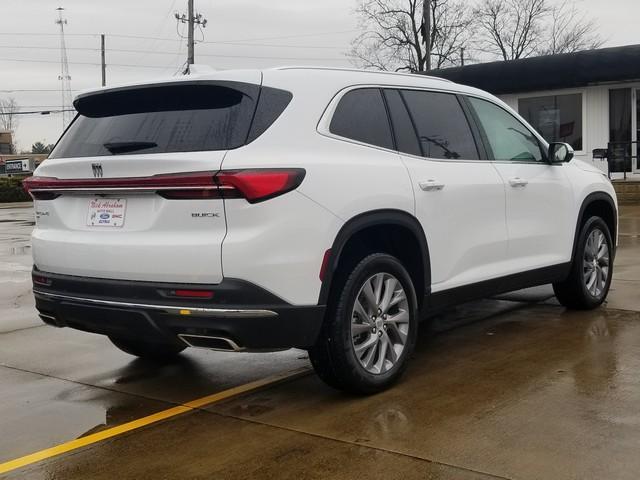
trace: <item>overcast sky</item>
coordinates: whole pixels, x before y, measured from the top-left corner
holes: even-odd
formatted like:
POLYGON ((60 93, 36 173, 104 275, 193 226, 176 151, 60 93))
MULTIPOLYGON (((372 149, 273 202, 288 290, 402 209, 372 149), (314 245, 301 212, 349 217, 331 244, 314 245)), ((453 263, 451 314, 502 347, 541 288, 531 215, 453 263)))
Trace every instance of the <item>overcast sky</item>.
MULTIPOLYGON (((68 55, 72 89, 76 91, 100 85, 100 33, 107 33, 107 85, 149 78, 168 77, 178 72, 186 58, 186 42, 178 37, 174 12, 186 11, 186 0, 107 0, 0 0, 0 97, 14 96, 23 111, 59 108, 61 102, 59 88, 59 43, 56 8, 61 5, 65 10, 68 55)), ((196 0, 196 9, 209 20, 203 36, 206 42, 196 46, 196 62, 210 65, 216 68, 260 68, 281 65, 312 65, 351 66, 345 54, 353 37, 357 35, 357 20, 352 12, 358 0, 196 0)), ((598 19, 600 31, 609 46, 640 43, 640 0, 583 0, 579 3, 588 15, 598 19)), ((53 144, 61 133, 62 123, 61 115, 21 115, 17 135, 18 149, 27 149, 37 140, 53 144)))

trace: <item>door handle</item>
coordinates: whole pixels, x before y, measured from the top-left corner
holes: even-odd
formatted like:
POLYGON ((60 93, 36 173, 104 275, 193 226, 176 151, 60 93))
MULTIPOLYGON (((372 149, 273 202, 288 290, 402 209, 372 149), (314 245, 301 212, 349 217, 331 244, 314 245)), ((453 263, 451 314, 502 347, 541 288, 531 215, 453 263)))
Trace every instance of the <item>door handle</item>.
POLYGON ((511 187, 525 187, 528 183, 528 181, 519 177, 515 177, 508 180, 511 187))
POLYGON ((419 182, 419 185, 422 191, 439 191, 443 189, 445 185, 433 179, 430 179, 425 181, 419 182))

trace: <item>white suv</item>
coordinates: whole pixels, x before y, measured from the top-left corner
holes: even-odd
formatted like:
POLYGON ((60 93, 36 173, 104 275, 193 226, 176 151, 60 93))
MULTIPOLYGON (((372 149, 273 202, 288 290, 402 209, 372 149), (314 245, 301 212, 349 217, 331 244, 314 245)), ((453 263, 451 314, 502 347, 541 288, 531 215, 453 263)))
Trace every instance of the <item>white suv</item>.
POLYGON ((316 68, 282 68, 270 70, 227 71, 82 93, 74 101, 78 114, 49 157, 24 184, 35 200, 37 224, 33 234, 33 281, 37 307, 44 322, 108 335, 116 346, 133 355, 160 358, 176 355, 187 346, 227 350, 269 350, 297 347, 307 349, 318 375, 333 387, 367 393, 382 390, 399 378, 413 350, 419 321, 439 309, 472 299, 551 282, 562 305, 584 309, 600 306, 609 291, 617 234, 617 201, 611 184, 600 170, 575 159, 569 144, 547 144, 530 126, 498 99, 482 91, 427 76, 316 68))

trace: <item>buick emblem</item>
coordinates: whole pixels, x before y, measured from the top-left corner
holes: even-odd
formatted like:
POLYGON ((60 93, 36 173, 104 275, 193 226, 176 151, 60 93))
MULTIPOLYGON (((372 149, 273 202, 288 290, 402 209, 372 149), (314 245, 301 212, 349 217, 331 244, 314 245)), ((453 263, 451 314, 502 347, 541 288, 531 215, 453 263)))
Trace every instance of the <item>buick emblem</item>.
POLYGON ((103 169, 101 164, 99 163, 93 163, 92 166, 93 176, 96 178, 102 178, 103 176, 103 169))

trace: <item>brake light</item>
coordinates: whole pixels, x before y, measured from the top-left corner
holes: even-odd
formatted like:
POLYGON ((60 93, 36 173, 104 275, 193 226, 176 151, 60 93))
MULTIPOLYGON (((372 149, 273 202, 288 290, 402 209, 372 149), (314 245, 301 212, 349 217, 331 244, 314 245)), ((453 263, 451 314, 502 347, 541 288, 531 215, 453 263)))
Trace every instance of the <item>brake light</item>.
POLYGON ((256 203, 281 195, 297 188, 302 182, 305 176, 305 169, 256 169, 254 170, 222 171, 216 175, 215 180, 221 189, 223 198, 244 198, 250 203, 256 203))
POLYGON ((91 191, 114 190, 140 190, 173 189, 179 190, 208 188, 214 190, 218 189, 213 180, 215 172, 195 172, 193 173, 165 174, 143 177, 97 178, 67 179, 61 179, 54 177, 47 177, 33 176, 23 180, 23 187, 27 193, 43 191, 53 191, 84 190, 91 191))
POLYGON ((178 200, 185 199, 245 198, 250 204, 266 200, 293 190, 300 185, 305 175, 305 169, 255 169, 213 172, 200 172, 158 175, 146 177, 63 179, 52 177, 31 176, 23 181, 23 189, 34 198, 43 200, 56 198, 62 192, 99 192, 103 193, 127 191, 142 192, 154 192, 165 198, 178 200))

